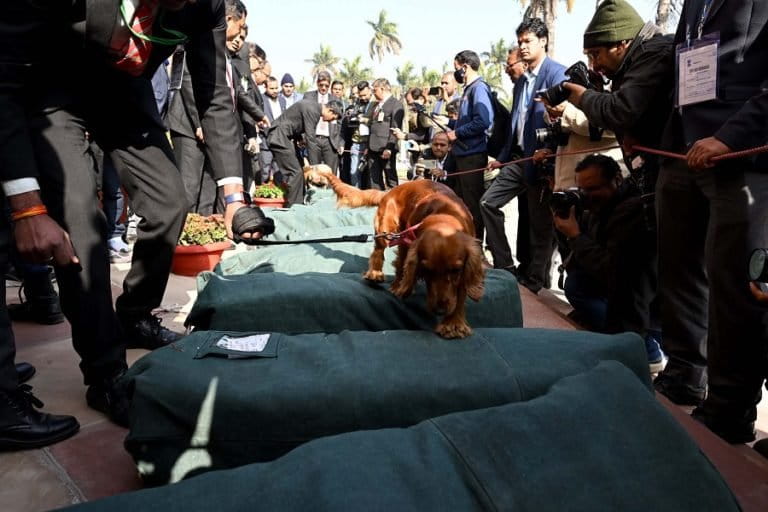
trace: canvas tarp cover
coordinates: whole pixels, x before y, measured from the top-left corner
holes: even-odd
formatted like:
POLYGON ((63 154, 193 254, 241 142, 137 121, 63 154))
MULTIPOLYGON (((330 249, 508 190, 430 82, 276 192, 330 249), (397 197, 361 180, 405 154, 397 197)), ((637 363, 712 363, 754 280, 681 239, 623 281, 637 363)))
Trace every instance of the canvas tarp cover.
MULTIPOLYGON (((275 272, 297 274, 310 272, 327 273, 356 273, 361 274, 368 269, 368 260, 374 246, 373 241, 367 242, 347 242, 303 243, 292 245, 276 245, 256 246, 247 251, 243 251, 221 261, 213 271, 220 275, 231 275, 252 273, 275 272)), ((373 234, 373 225, 369 226, 344 226, 321 229, 307 236, 304 240, 335 238, 347 235, 373 234)), ((394 263, 396 256, 396 248, 385 249, 384 273, 394 277, 394 263)))
POLYGON ((264 209, 264 214, 273 219, 275 223, 275 232, 267 239, 280 240, 292 240, 308 238, 323 229, 344 226, 354 226, 363 228, 361 233, 373 231, 373 221, 377 207, 347 208, 336 209, 317 205, 295 205, 290 208, 264 209))
POLYGON ((125 444, 149 484, 166 483, 177 458, 191 445, 205 445, 213 470, 273 459, 303 443, 320 437, 358 430, 410 426, 426 419, 456 411, 488 407, 530 399, 545 393, 552 384, 563 377, 583 372, 603 360, 617 360, 628 366, 645 385, 651 385, 643 339, 632 333, 611 336, 579 331, 562 331, 538 329, 476 329, 474 335, 462 340, 445 340, 430 332, 416 331, 360 332, 346 331, 336 335, 313 334, 295 335, 271 334, 260 353, 232 351, 235 342, 226 341, 227 349, 219 346, 224 335, 241 339, 247 334, 204 331, 194 333, 171 346, 153 351, 135 363, 126 375, 134 389, 130 417, 131 428, 125 444), (201 406, 214 378, 218 383, 211 411, 201 406), (195 433, 199 418, 205 416, 206 441, 195 433))
POLYGON ((740 510, 738 504, 720 475, 676 422, 629 370, 617 362, 602 362, 592 370, 558 380, 548 392, 530 401, 446 415, 409 427, 356 432, 315 440, 272 462, 248 465, 237 469, 207 473, 173 485, 126 494, 73 507, 80 512, 204 512, 275 511, 505 511, 538 512, 546 511, 637 512, 657 511, 694 512, 706 510, 725 512, 740 510))
MULTIPOLYGON (((426 288, 422 282, 417 285, 412 295, 404 300, 388 292, 389 283, 371 284, 357 274, 333 274, 309 273, 294 275, 279 273, 262 273, 226 276, 207 273, 198 280, 198 286, 203 285, 185 323, 198 329, 212 329, 242 331, 265 331, 295 334, 304 333, 332 333, 348 330, 378 331, 400 329, 415 329, 433 330, 439 319, 426 309, 426 288)), ((466 319, 471 327, 522 327, 522 308, 518 285, 512 274, 503 270, 490 270, 486 272, 484 295, 479 303, 466 298, 466 319)))

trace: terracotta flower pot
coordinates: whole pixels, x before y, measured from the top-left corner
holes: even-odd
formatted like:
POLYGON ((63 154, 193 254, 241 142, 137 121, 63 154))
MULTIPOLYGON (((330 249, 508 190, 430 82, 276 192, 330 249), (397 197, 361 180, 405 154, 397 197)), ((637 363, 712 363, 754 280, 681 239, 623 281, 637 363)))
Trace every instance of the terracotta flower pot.
POLYGON ((224 241, 210 244, 186 246, 178 245, 176 246, 172 263, 172 273, 185 276, 196 276, 199 272, 212 270, 221 258, 223 251, 232 247, 232 243, 228 241, 224 241))
POLYGON ((267 198, 253 197, 252 200, 253 203, 260 207, 265 207, 282 208, 285 203, 285 198, 267 198))

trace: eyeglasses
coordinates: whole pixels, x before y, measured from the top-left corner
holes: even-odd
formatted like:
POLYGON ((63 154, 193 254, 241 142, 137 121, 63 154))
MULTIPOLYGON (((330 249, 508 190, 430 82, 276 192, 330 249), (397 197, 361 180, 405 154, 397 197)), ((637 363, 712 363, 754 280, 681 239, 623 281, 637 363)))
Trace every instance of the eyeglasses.
POLYGON ((449 85, 449 82, 447 81, 443 81, 439 83, 442 85, 449 85))
POLYGON ((515 65, 520 64, 526 65, 526 62, 522 60, 517 60, 519 61, 514 61, 516 62, 506 64, 506 68, 508 69, 515 66, 515 65))

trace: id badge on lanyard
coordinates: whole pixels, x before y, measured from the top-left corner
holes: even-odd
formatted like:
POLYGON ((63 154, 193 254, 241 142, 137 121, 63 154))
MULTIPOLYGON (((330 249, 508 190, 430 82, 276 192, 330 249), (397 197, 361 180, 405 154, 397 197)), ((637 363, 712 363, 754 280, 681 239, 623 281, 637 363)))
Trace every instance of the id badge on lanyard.
POLYGON ((706 2, 697 25, 697 38, 692 41, 690 24, 686 28, 686 41, 677 45, 675 62, 676 66, 676 108, 712 100, 717 98, 719 33, 702 35, 703 26, 711 4, 711 0, 706 2))

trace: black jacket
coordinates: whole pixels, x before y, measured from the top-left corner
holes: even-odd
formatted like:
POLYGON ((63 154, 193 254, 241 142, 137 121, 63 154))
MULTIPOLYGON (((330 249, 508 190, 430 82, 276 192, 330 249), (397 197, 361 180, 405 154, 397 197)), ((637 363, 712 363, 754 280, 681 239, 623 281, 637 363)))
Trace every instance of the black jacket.
POLYGON ((321 117, 322 105, 316 102, 303 100, 295 103, 285 111, 281 115, 268 130, 267 141, 270 150, 279 149, 284 149, 294 150, 293 141, 299 141, 304 134, 308 144, 315 143, 315 131, 317 124, 321 117))
POLYGON ((371 112, 370 127, 370 133, 368 145, 370 151, 381 152, 388 149, 394 154, 397 150, 397 139, 392 132, 391 128, 401 128, 404 116, 404 110, 401 102, 397 100, 394 96, 390 96, 381 106, 375 104, 371 112))
POLYGON ((581 220, 582 234, 568 241, 572 254, 567 268, 577 266, 588 273, 601 288, 608 302, 606 329, 611 332, 633 331, 644 335, 650 324, 650 304, 655 296, 657 278, 656 265, 656 233, 648 229, 642 200, 636 188, 628 182, 623 182, 613 201, 597 213, 585 212, 581 220))
MULTIPOLYGON (((127 111, 130 123, 161 123, 155 102, 150 80, 156 69, 171 55, 175 47, 155 44, 143 76, 135 78, 113 69, 106 51, 119 17, 119 2, 112 0, 16 0, 0 3, 0 180, 39 176, 26 125, 27 115, 37 112, 83 105, 98 110, 103 118, 114 104, 117 116, 127 111)), ((206 138, 206 146, 215 178, 242 176, 242 161, 239 150, 238 129, 226 80, 225 63, 225 21, 223 0, 200 0, 177 11, 163 13, 162 26, 187 34, 187 65, 192 77, 197 109, 206 138)), ((93 127, 94 135, 112 137, 111 144, 125 144, 118 130, 113 126, 93 127)), ((164 34, 158 17, 153 33, 164 34)))

